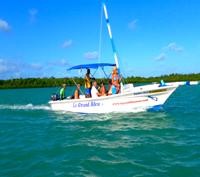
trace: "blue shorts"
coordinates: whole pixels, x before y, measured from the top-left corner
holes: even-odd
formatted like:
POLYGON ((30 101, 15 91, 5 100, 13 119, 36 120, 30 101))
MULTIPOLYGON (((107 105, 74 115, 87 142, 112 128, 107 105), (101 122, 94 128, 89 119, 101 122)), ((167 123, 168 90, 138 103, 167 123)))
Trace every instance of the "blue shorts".
POLYGON ((91 95, 91 88, 86 88, 85 91, 86 96, 87 95, 91 95))
POLYGON ((116 94, 117 92, 117 90, 115 86, 113 84, 112 87, 112 94, 116 94))

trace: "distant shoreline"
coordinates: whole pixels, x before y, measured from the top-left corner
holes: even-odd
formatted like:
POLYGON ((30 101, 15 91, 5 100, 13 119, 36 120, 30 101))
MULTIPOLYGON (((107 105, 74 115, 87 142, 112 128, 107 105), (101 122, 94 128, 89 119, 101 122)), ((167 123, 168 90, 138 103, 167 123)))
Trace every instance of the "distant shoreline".
MULTIPOLYGON (((57 78, 51 77, 49 78, 20 78, 16 79, 0 80, 0 89, 21 88, 35 88, 54 87, 58 87, 62 85, 62 83, 66 83, 69 87, 75 85, 74 81, 79 84, 84 85, 84 79, 79 77, 69 78, 57 78)), ((191 74, 172 74, 159 76, 153 77, 142 77, 134 76, 123 78, 123 82, 126 83, 145 83, 160 82, 160 80, 164 80, 166 82, 186 81, 200 81, 200 73, 193 73, 191 74)), ((96 78, 97 82, 100 82, 100 80, 104 80, 105 83, 107 83, 108 79, 96 78)))

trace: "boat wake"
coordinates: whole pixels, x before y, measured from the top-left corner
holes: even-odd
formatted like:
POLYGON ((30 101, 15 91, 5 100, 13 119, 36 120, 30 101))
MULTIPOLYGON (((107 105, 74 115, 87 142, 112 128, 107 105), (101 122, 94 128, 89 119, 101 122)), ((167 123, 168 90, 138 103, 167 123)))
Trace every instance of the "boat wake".
POLYGON ((25 105, 0 105, 0 109, 3 110, 7 110, 5 109, 12 110, 50 110, 50 107, 46 105, 39 105, 27 104, 25 105))

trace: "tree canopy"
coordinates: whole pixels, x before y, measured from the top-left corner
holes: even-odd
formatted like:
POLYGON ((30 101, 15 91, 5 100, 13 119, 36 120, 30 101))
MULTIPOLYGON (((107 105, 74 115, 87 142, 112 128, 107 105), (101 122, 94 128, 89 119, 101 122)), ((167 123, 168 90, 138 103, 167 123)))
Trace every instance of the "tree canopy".
MULTIPOLYGON (((51 77, 49 78, 23 78, 4 80, 0 80, 0 89, 9 88, 28 88, 47 87, 55 87, 60 86, 64 83, 70 86, 75 85, 74 81, 82 85, 84 84, 84 79, 82 78, 77 77, 71 78, 57 78, 51 77)), ((145 83, 160 82, 160 80, 164 80, 166 82, 185 81, 200 81, 200 73, 194 74, 195 73, 191 74, 176 74, 164 75, 156 77, 136 77, 132 76, 132 77, 123 78, 123 82, 126 83, 145 83)), ((97 82, 101 82, 99 81, 102 80, 106 83, 107 83, 107 79, 98 78, 97 81, 97 82)))

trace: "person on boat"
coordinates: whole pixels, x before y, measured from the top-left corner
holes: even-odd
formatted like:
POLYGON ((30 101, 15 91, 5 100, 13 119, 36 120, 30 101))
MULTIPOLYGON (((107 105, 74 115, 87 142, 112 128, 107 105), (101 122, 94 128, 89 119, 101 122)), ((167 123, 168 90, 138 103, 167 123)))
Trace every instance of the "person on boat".
POLYGON ((60 100, 62 100, 66 98, 65 93, 66 88, 66 84, 62 84, 62 86, 60 90, 60 100))
POLYGON ((108 93, 107 94, 108 96, 113 94, 117 94, 118 93, 115 85, 112 84, 112 79, 110 79, 108 83, 108 93))
POLYGON ((95 78, 90 77, 90 70, 88 67, 84 80, 85 78, 85 94, 86 98, 91 97, 91 86, 92 88, 91 80, 95 78))
POLYGON ((112 94, 116 94, 120 92, 120 80, 121 80, 119 76, 117 67, 114 67, 112 73, 112 94))
POLYGON ((91 94, 92 98, 96 98, 100 96, 101 96, 101 92, 100 94, 97 88, 98 86, 96 81, 93 81, 93 85, 91 90, 91 94))
POLYGON ((102 96, 106 96, 107 94, 107 92, 103 81, 101 81, 100 90, 101 97, 102 96))
POLYGON ((166 85, 166 84, 163 79, 162 81, 161 79, 159 87, 167 86, 166 85))
POLYGON ((74 93, 74 99, 79 99, 80 93, 80 84, 77 84, 77 87, 74 93))
POLYGON ((113 80, 109 79, 108 84, 108 90, 107 95, 112 95, 112 81, 113 80))

